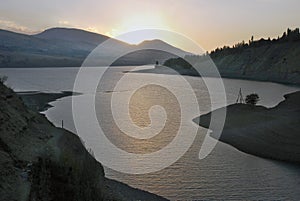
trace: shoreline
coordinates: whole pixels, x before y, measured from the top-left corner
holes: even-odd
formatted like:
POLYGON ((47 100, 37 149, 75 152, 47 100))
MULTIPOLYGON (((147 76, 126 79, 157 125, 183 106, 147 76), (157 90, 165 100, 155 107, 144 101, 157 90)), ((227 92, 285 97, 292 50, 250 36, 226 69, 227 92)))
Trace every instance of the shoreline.
POLYGON ((200 116, 199 126, 206 128, 209 128, 211 114, 213 113, 217 114, 225 109, 227 110, 225 124, 220 138, 214 135, 213 128, 210 136, 234 147, 243 152, 257 156, 270 159, 300 164, 300 91, 284 95, 285 99, 274 107, 268 108, 261 106, 256 106, 245 104, 234 104, 221 108, 200 116))
MULTIPOLYGON (((202 77, 198 75, 196 75, 188 70, 182 70, 174 69, 170 67, 164 66, 160 66, 152 69, 136 70, 138 71, 126 72, 127 73, 149 73, 156 74, 175 75, 179 75, 195 77, 202 77), (176 73, 172 72, 174 71, 178 72, 176 73), (169 67, 169 71, 168 69, 169 67)), ((300 87, 300 84, 294 83, 284 82, 280 81, 276 81, 268 79, 263 79, 248 77, 245 76, 245 77, 230 75, 220 75, 220 78, 242 80, 254 81, 261 82, 268 82, 277 84, 281 84, 285 85, 290 86, 300 87)), ((206 77, 217 78, 216 76, 211 76, 207 75, 206 77)))
POLYGON ((134 188, 124 183, 114 180, 106 178, 103 167, 86 149, 77 135, 61 128, 56 127, 42 114, 38 113, 37 109, 41 110, 49 107, 47 101, 51 101, 75 94, 71 92, 54 93, 34 92, 23 92, 18 95, 10 89, 0 83, 0 118, 1 122, 0 127, 0 169, 3 177, 0 182, 0 196, 4 200, 38 200, 45 199, 62 201, 66 198, 73 200, 157 200, 167 200, 167 199, 155 194, 142 190, 134 188), (35 110, 31 110, 25 104, 34 105, 35 110))
POLYGON ((22 100, 27 107, 32 110, 35 111, 39 112, 43 112, 47 110, 52 107, 54 107, 49 103, 52 102, 65 97, 77 95, 81 95, 81 93, 74 92, 70 91, 65 91, 49 93, 45 92, 35 91, 25 91, 23 92, 16 92, 16 93, 22 100))

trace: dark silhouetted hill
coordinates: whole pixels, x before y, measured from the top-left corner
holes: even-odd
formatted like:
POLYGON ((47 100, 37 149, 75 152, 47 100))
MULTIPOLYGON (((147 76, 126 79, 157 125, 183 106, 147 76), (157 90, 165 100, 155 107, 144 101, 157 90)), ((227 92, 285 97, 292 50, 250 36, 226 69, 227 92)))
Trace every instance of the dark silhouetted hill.
POLYGON ((54 40, 69 41, 75 43, 85 43, 94 46, 99 44, 108 39, 109 39, 109 37, 104 35, 94 33, 78 29, 66 28, 52 28, 44 31, 40 33, 35 35, 35 37, 48 40, 54 40))
MULTIPOLYGON (((221 115, 224 110, 227 110, 224 128, 220 137, 220 141, 230 144, 238 149, 247 153, 267 158, 297 163, 300 164, 300 92, 295 92, 284 96, 285 100, 280 103, 276 106, 272 108, 266 108, 262 106, 257 106, 246 104, 236 104, 230 105, 225 108, 221 108, 204 115, 200 116, 200 126, 207 128, 209 128, 211 115, 221 115)), ((218 138, 214 132, 215 128, 211 128, 212 130, 211 137, 218 138)))
POLYGON ((183 56, 188 53, 159 40, 147 41, 137 45, 131 45, 104 35, 94 33, 78 29, 62 28, 52 28, 35 35, 29 35, 16 33, 4 30, 0 30, 0 67, 57 67, 80 66, 86 57, 100 44, 109 39, 111 39, 112 45, 107 49, 105 49, 105 56, 101 59, 105 60, 105 57, 108 57, 117 51, 126 52, 130 52, 127 54, 115 61, 114 65, 137 65, 154 64, 156 60, 162 62, 170 58, 174 57, 174 55, 169 53, 170 52, 183 56), (156 50, 161 48, 166 51, 156 50), (138 50, 142 48, 147 50, 138 50))

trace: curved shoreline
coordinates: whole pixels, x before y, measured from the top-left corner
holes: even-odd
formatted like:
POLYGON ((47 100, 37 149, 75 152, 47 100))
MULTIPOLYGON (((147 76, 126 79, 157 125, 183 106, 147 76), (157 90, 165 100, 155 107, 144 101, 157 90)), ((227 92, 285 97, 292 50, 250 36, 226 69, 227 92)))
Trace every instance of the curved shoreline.
MULTIPOLYGON (((167 199, 149 192, 134 188, 120 182, 106 178, 104 172, 103 166, 87 151, 78 136, 66 130, 55 127, 45 116, 28 109, 17 94, 0 83, 0 168, 1 174, 0 187, 0 194, 1 200, 55 200, 59 201, 68 200, 161 200, 167 200, 167 199)), ((47 101, 64 97, 74 94, 70 92, 60 93, 53 93, 30 92, 21 94, 26 95, 27 104, 34 98, 39 99, 34 101, 37 105, 39 109, 47 109, 47 101)))
MULTIPOLYGON (((217 114, 227 108, 227 114, 224 128, 219 140, 232 146, 244 152, 261 157, 290 162, 300 164, 300 92, 295 92, 284 96, 285 100, 281 102, 276 106, 272 108, 268 108, 261 106, 255 106, 244 104, 235 104, 224 107, 200 116, 199 125, 205 128, 209 128, 211 113, 217 114)), ((219 138, 213 134, 214 128, 212 128, 211 136, 217 139, 219 138)))
POLYGON ((22 100, 28 108, 34 111, 42 112, 45 111, 53 106, 49 104, 49 103, 57 100, 61 98, 67 97, 69 96, 80 95, 80 93, 78 93, 70 91, 64 91, 52 93, 49 93, 37 91, 26 91, 24 92, 17 92, 17 96, 18 94, 20 96, 22 100))
MULTIPOLYGON (((198 77, 202 77, 200 76, 199 75, 194 73, 189 70, 176 69, 172 69, 171 67, 164 66, 160 66, 152 69, 147 69, 135 71, 132 72, 135 73, 149 73, 158 74, 175 75, 177 74, 173 72, 176 71, 178 72, 176 73, 184 76, 198 77), (168 69, 169 67, 169 71, 168 69)), ((286 85, 288 86, 292 86, 299 87, 300 85, 300 83, 294 83, 271 79, 260 78, 256 78, 249 76, 230 75, 226 74, 221 74, 221 78, 229 79, 244 80, 253 81, 264 82, 268 82, 286 85)), ((212 76, 210 77, 214 77, 216 76, 212 76)))

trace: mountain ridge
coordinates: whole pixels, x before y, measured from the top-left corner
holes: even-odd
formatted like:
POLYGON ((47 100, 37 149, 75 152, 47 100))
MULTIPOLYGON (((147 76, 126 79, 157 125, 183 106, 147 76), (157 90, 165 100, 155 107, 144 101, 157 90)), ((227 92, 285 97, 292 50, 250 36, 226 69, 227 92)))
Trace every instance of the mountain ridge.
MULTIPOLYGON (((299 28, 294 29, 296 30, 287 29, 287 31, 277 38, 271 39, 261 39, 254 41, 252 37, 247 44, 245 41, 238 43, 232 47, 224 46, 204 55, 197 55, 185 56, 184 60, 188 61, 195 69, 206 69, 207 63, 215 65, 220 73, 221 77, 244 79, 275 82, 287 84, 293 84, 300 85, 300 37, 299 28)), ((174 68, 180 73, 187 75, 199 76, 192 67, 190 70, 186 70, 182 64, 181 59, 175 59, 173 58, 166 61, 164 65, 174 68)), ((209 68, 206 75, 210 76, 209 68)), ((215 76, 213 73, 211 76, 215 76)))
POLYGON ((108 50, 106 54, 111 56, 117 50, 121 50, 130 54, 118 59, 113 65, 139 65, 154 64, 157 58, 160 63, 175 56, 169 52, 182 56, 189 53, 160 40, 149 41, 136 45, 132 45, 120 40, 103 35, 79 29, 71 28, 56 27, 48 29, 40 33, 32 35, 28 35, 5 30, 0 30, 0 67, 79 67, 88 55, 100 44, 109 39, 113 46, 108 50), (160 49, 167 50, 161 53, 160 49))

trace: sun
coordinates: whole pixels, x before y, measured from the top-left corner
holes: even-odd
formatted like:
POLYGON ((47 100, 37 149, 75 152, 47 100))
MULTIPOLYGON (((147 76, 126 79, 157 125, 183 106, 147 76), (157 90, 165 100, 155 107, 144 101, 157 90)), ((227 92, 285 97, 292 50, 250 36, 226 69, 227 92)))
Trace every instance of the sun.
POLYGON ((199 52, 199 48, 195 46, 186 45, 185 40, 181 40, 175 36, 171 33, 177 33, 174 24, 172 20, 166 18, 160 13, 150 12, 152 13, 136 13, 127 17, 120 21, 120 23, 112 28, 109 32, 105 33, 109 36, 122 41, 126 42, 130 44, 138 44, 146 40, 150 40, 159 39, 181 49, 198 54, 203 54, 203 50, 199 52))
MULTIPOLYGON (((117 26, 107 33, 108 35, 113 37, 117 37, 125 33, 126 33, 139 30, 148 29, 159 29, 170 30, 170 28, 165 20, 162 15, 155 13, 144 13, 142 14, 136 14, 126 17, 126 19, 122 20, 119 26, 117 26)), ((124 41, 131 44, 137 44, 144 40, 158 39, 157 38, 157 36, 153 36, 150 34, 151 35, 136 36, 128 37, 121 39, 124 41)))

